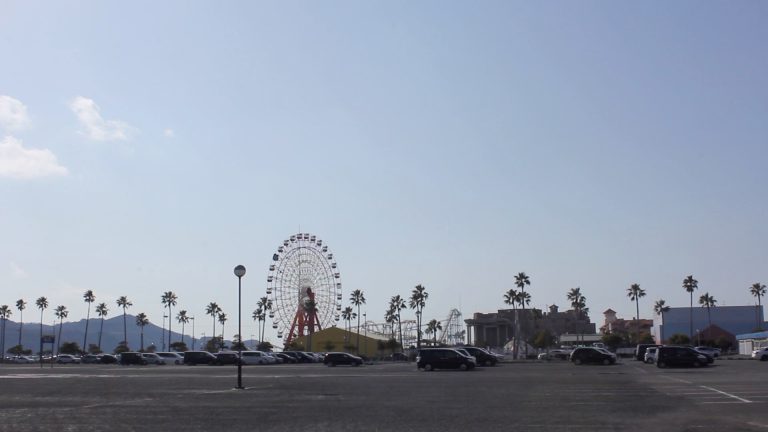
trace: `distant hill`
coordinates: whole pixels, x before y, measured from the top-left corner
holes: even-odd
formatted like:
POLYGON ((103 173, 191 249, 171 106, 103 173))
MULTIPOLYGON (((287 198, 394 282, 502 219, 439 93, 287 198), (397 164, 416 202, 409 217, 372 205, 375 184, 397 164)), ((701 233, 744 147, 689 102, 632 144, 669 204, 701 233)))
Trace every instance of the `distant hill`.
MULTIPOLYGON (((101 347, 104 352, 112 352, 123 339, 124 334, 123 325, 123 315, 118 315, 104 320, 101 347)), ((85 331, 86 319, 75 322, 64 322, 61 331, 61 342, 76 342, 82 346, 85 331)), ((40 339, 40 322, 23 322, 22 343, 25 349, 31 349, 35 352, 39 351, 40 339)), ((161 327, 151 323, 144 327, 144 343, 145 349, 154 343, 157 350, 161 350, 163 346, 162 340, 165 339, 167 349, 168 333, 161 327)), ((136 320, 135 315, 127 314, 125 318, 129 348, 133 350, 140 350, 140 328, 135 324, 136 320)), ((18 344, 19 332, 19 323, 10 320, 6 322, 5 346, 6 350, 18 344)), ((101 319, 97 318, 91 318, 88 327, 88 344, 98 344, 101 319)), ((43 325, 43 335, 54 335, 58 340, 59 330, 59 324, 54 325, 43 325)), ((173 323, 171 342, 181 341, 181 324, 173 323)), ((185 328, 184 341, 189 349, 192 349, 191 324, 187 324, 185 328)), ((195 338, 195 349, 201 349, 209 338, 195 338)), ((245 344, 249 347, 257 345, 258 341, 246 340, 245 344)), ((232 341, 226 341, 225 345, 230 345, 232 341)))

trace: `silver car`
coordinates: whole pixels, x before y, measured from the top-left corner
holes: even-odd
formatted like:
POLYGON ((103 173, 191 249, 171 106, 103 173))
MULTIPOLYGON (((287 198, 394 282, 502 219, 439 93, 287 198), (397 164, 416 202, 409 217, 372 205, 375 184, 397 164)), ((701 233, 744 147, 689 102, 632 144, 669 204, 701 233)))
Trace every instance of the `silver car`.
POLYGON ((657 347, 648 347, 644 355, 644 362, 647 363, 651 364, 655 363, 658 349, 657 347))

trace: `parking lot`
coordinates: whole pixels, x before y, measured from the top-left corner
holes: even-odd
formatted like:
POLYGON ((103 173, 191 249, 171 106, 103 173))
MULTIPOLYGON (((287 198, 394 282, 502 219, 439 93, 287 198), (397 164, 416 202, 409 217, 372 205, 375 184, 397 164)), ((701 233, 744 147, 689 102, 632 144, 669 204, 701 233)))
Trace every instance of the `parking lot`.
POLYGON ((719 360, 713 367, 698 369, 661 369, 628 359, 615 366, 575 366, 563 361, 512 363, 467 372, 453 371, 418 372, 413 363, 384 363, 354 367, 325 368, 322 364, 254 366, 243 367, 245 390, 234 390, 237 367, 195 366, 56 365, 52 368, 35 365, 0 365, 0 430, 16 431, 49 430, 137 430, 141 429, 194 430, 347 431, 546 430, 639 430, 648 431, 715 430, 768 431, 768 362, 719 360))

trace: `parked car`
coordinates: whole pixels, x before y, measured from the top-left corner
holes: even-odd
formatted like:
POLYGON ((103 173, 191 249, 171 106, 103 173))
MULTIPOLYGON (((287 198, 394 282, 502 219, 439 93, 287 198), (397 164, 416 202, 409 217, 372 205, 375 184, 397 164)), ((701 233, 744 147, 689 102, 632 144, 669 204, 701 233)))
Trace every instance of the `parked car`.
POLYGON ((430 371, 434 369, 451 369, 472 370, 476 365, 476 359, 462 354, 455 349, 445 348, 430 348, 419 350, 416 360, 417 365, 417 369, 423 369, 426 371, 430 371))
POLYGON ((275 353, 269 352, 265 352, 266 355, 273 360, 273 363, 277 364, 281 364, 285 362, 286 361, 282 358, 284 357, 279 356, 275 353))
POLYGON ((72 355, 64 354, 59 354, 56 358, 55 362, 58 364, 78 364, 81 362, 80 358, 76 357, 72 355))
POLYGON ((100 360, 101 363, 106 364, 113 364, 118 362, 118 360, 116 356, 109 354, 103 354, 99 356, 100 360))
POLYGON ((645 359, 645 352, 648 347, 657 347, 657 348, 661 346, 660 344, 639 344, 636 346, 634 358, 639 361, 644 361, 645 359))
POLYGON ((174 352, 157 352, 156 354, 165 360, 166 364, 174 364, 178 365, 183 364, 184 358, 181 354, 174 352))
POLYGON ((717 348, 710 347, 704 346, 698 346, 694 348, 694 349, 704 354, 712 357, 715 358, 719 357, 721 354, 721 349, 717 348))
POLYGON ((159 356, 157 353, 141 353, 142 357, 146 360, 147 364, 165 365, 167 363, 166 362, 163 357, 159 356))
POLYGON ((119 361, 121 365, 144 365, 148 364, 147 360, 142 356, 142 353, 136 352, 124 352, 119 355, 119 361))
POLYGON ((285 363, 289 363, 293 364, 298 362, 298 360, 294 357, 286 353, 274 353, 274 355, 282 359, 284 364, 285 363))
POLYGON ((89 364, 100 363, 100 356, 93 354, 88 354, 82 357, 81 358, 81 363, 85 364, 89 364))
POLYGON ((657 367, 662 368, 670 366, 691 366, 695 367, 706 366, 709 362, 707 356, 690 347, 676 346, 662 346, 657 349, 656 360, 657 367))
POLYGON ((315 358, 311 357, 305 353, 298 351, 284 351, 283 353, 291 356, 296 359, 297 363, 310 363, 315 362, 315 358))
POLYGON ((485 350, 481 348, 465 346, 464 348, 468 353, 476 358, 477 365, 482 366, 495 366, 498 362, 498 358, 485 350))
POLYGON ((240 362, 240 358, 237 352, 220 352, 215 354, 214 364, 219 365, 235 365, 240 362))
POLYGON ((34 363, 37 361, 35 359, 29 356, 15 356, 17 357, 13 357, 11 361, 14 363, 19 364, 29 364, 34 363))
POLYGON ((588 347, 578 347, 571 352, 570 359, 571 362, 577 365, 590 363, 595 364, 611 365, 616 363, 616 355, 602 348, 588 347))
POLYGON ((764 347, 753 351, 751 356, 753 359, 757 359, 761 361, 768 361, 768 347, 764 347))
POLYGON ((648 347, 646 350, 644 357, 644 362, 647 363, 651 364, 655 363, 656 359, 656 356, 658 348, 656 347, 648 347))
POLYGON ((275 363, 275 361, 272 357, 261 351, 242 351, 242 364, 247 365, 253 365, 257 364, 262 365, 275 363))
POLYGON ((342 352, 330 352, 325 355, 323 363, 328 366, 334 367, 338 365, 346 365, 359 366, 363 364, 363 358, 342 352))
POLYGON ((184 359, 183 363, 186 365, 198 365, 202 364, 207 365, 214 364, 216 357, 212 354, 206 351, 185 351, 184 354, 184 359))

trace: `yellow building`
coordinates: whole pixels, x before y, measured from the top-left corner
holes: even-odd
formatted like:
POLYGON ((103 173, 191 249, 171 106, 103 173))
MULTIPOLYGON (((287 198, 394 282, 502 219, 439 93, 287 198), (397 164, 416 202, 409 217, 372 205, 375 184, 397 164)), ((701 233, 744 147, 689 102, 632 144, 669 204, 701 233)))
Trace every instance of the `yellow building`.
MULTIPOLYGON (((317 352, 348 352, 352 354, 357 354, 358 333, 354 331, 349 331, 336 327, 329 328, 315 332, 311 336, 311 347, 307 347, 307 343, 310 337, 306 336, 298 337, 293 340, 293 344, 298 350, 317 352)), ((363 329, 359 335, 359 354, 364 355, 370 358, 386 355, 390 353, 388 349, 383 347, 387 340, 387 338, 368 332, 367 337, 363 329)))

